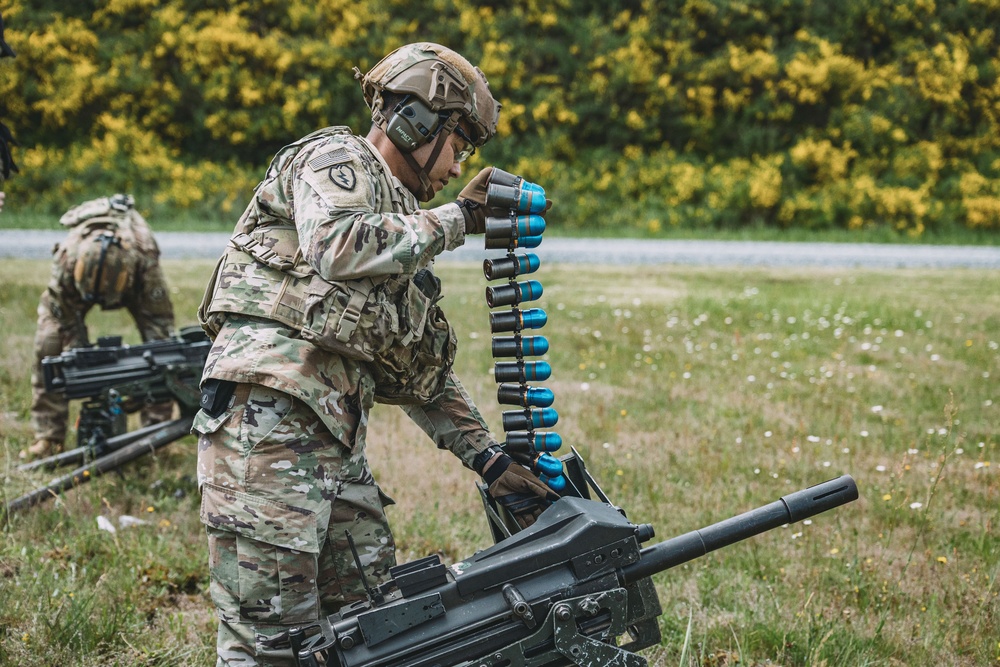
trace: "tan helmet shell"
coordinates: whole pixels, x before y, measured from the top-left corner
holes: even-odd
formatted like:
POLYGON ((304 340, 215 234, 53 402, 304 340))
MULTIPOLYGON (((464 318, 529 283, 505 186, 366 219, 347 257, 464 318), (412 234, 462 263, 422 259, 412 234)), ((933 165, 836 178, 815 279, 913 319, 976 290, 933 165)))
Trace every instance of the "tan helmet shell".
POLYGON ((435 112, 458 111, 470 127, 472 141, 478 148, 495 136, 501 106, 492 95, 487 79, 481 70, 455 51, 435 43, 421 42, 403 46, 390 53, 360 79, 365 99, 372 112, 374 121, 381 126, 386 121, 381 112, 383 91, 416 96, 435 112))
POLYGON ((131 285, 136 268, 132 248, 111 229, 96 228, 81 241, 73 271, 73 277, 76 288, 84 302, 97 304, 106 309, 120 307, 131 285))
POLYGON ((66 212, 59 221, 62 225, 72 228, 65 244, 67 252, 74 258, 72 268, 74 285, 85 304, 98 304, 105 309, 113 309, 121 306, 127 293, 131 290, 138 269, 140 244, 133 229, 134 221, 145 223, 134 207, 134 200, 130 195, 116 194, 84 202, 66 212))

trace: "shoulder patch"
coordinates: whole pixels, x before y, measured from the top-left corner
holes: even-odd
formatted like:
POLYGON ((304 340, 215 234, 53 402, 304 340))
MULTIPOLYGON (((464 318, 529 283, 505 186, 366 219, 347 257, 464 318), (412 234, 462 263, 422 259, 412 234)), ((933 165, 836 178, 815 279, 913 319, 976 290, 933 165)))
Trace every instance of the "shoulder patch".
POLYGON ((338 164, 342 164, 351 161, 351 155, 345 148, 340 147, 331 151, 319 155, 308 161, 309 167, 314 171, 318 171, 338 164))
POLYGON ((356 176, 354 171, 350 165, 339 164, 330 168, 328 174, 331 181, 337 186, 344 190, 353 190, 356 183, 356 176))

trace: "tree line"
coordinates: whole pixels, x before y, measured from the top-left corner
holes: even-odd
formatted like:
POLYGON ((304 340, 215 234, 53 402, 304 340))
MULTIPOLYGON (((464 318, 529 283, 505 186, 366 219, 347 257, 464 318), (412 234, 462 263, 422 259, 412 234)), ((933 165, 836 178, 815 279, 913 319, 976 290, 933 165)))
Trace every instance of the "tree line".
POLYGON ((19 55, 0 63, 0 116, 14 130, 21 173, 4 187, 25 210, 57 213, 84 197, 122 190, 133 192, 145 210, 163 217, 182 213, 214 220, 234 220, 276 149, 324 125, 348 125, 363 134, 371 122, 352 69, 366 70, 402 43, 427 40, 451 46, 482 67, 503 107, 498 139, 471 159, 470 170, 493 163, 538 181, 558 203, 559 224, 586 229, 623 228, 654 235, 672 229, 733 229, 748 225, 811 229, 887 227, 911 236, 956 228, 1000 230, 1000 2, 996 0, 846 0, 836 3, 813 0, 512 0, 504 4, 479 0, 127 0, 9 0, 3 11, 9 41, 19 55))

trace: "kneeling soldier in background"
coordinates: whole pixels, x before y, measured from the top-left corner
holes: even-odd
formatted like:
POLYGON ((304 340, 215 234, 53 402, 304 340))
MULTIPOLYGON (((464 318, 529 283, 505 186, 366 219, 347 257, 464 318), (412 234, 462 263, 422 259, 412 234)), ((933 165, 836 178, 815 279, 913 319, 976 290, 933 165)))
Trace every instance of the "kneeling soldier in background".
MULTIPOLYGON (((89 345, 85 316, 97 304, 103 311, 126 307, 135 321, 144 342, 171 337, 175 331, 173 309, 159 262, 159 250, 148 224, 135 209, 131 195, 118 194, 86 202, 69 210, 59 221, 71 230, 66 239, 55 247, 52 275, 38 306, 38 323, 34 347, 35 362, 32 374, 33 401, 31 409, 35 443, 19 455, 26 459, 40 458, 62 451, 68 415, 68 402, 63 398, 45 391, 41 362, 44 357, 59 354, 67 349, 89 345)), ((173 408, 172 401, 146 407, 142 413, 143 426, 170 419, 173 408)))

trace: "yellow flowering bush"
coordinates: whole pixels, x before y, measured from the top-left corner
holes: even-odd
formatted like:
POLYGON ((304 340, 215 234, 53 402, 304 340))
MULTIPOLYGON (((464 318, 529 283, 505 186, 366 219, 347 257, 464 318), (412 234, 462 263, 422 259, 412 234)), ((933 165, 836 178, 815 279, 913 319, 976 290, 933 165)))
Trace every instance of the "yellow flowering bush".
POLYGON ((626 227, 647 235, 675 229, 756 226, 863 229, 881 227, 912 235, 959 226, 982 230, 999 230, 996 181, 1000 180, 1000 53, 994 2, 893 4, 872 0, 846 0, 833 6, 748 3, 737 0, 679 0, 668 13, 654 0, 618 3, 524 0, 499 5, 471 0, 414 3, 403 0, 301 0, 213 3, 184 0, 116 0, 36 6, 26 0, 11 0, 3 9, 8 38, 19 57, 0 62, 0 117, 15 133, 21 173, 5 185, 18 207, 56 213, 80 197, 128 187, 161 213, 231 220, 276 149, 322 126, 342 123, 364 133, 370 121, 351 68, 366 71, 395 46, 418 40, 444 42, 481 66, 503 106, 497 140, 480 151, 472 165, 497 164, 540 181, 558 204, 552 224, 578 228, 626 227))

